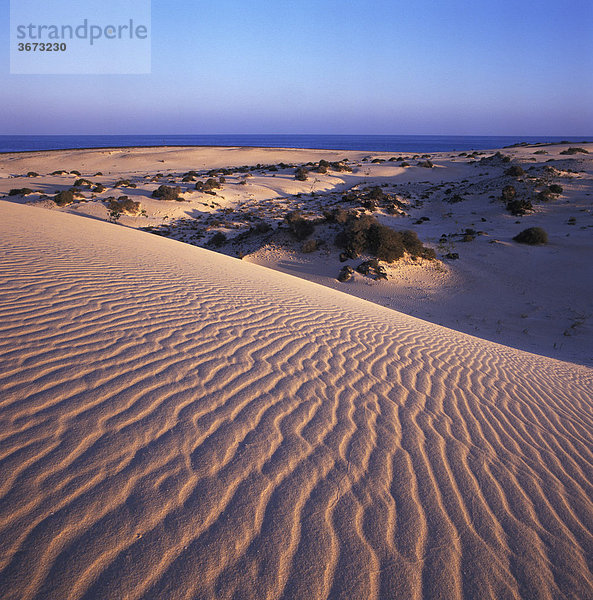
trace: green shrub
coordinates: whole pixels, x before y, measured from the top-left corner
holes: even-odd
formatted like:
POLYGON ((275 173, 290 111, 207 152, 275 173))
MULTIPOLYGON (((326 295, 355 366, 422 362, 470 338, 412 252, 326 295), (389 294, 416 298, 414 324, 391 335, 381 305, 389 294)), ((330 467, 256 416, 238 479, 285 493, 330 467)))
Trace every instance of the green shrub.
POLYGON ((569 147, 569 148, 565 150, 560 152, 561 155, 573 155, 578 153, 582 153, 586 154, 590 153, 586 149, 579 147, 569 147))
POLYGON ((91 187, 94 183, 86 179, 80 178, 76 180, 75 181, 73 185, 76 187, 83 187, 81 186, 87 187, 91 187))
POLYGON ((140 202, 134 201, 127 196, 122 196, 117 199, 111 198, 106 198, 106 204, 108 209, 113 212, 126 213, 133 215, 138 214, 141 210, 141 206, 140 202))
POLYGON ((220 247, 224 244, 225 244, 227 240, 227 236, 222 232, 216 232, 210 239, 207 244, 214 247, 220 247))
POLYGON ((523 169, 520 165, 514 165, 510 167, 505 171, 506 175, 514 177, 522 176, 525 173, 523 169))
POLYGON ((313 233, 315 229, 314 223, 303 218, 300 211, 294 211, 289 213, 284 217, 289 227, 291 233, 298 241, 303 241, 313 233))
POLYGON ((501 197, 504 202, 509 202, 513 200, 516 196, 516 190, 512 185, 508 185, 503 188, 501 197))
POLYGON ((33 193, 33 192, 34 191, 29 188, 14 188, 9 191, 8 195, 11 196, 22 195, 22 196, 33 193))
POLYGON ((506 205, 507 210, 514 216, 521 216, 525 214, 529 211, 533 211, 533 206, 530 200, 516 198, 512 200, 507 202, 506 205))
POLYGON ((165 200, 178 200, 181 192, 181 187, 172 187, 164 185, 160 185, 157 189, 152 192, 151 196, 158 199, 165 200))
POLYGON ((319 245, 319 244, 318 240, 314 239, 309 239, 304 242, 301 249, 303 253, 310 253, 314 252, 318 249, 319 245))
POLYGON ((308 178, 308 169, 304 167, 298 167, 295 172, 295 179, 299 181, 306 181, 308 178))
POLYGON ((513 240, 523 244, 534 245, 542 245, 548 243, 548 236, 545 230, 539 227, 532 227, 522 231, 513 238, 513 240))
POLYGON ((71 190, 65 190, 56 194, 53 199, 55 203, 59 206, 64 206, 72 203, 75 201, 74 192, 71 190))
POLYGON ((115 188, 122 187, 137 188, 136 184, 132 183, 128 180, 127 179, 123 179, 116 182, 113 187, 115 188))

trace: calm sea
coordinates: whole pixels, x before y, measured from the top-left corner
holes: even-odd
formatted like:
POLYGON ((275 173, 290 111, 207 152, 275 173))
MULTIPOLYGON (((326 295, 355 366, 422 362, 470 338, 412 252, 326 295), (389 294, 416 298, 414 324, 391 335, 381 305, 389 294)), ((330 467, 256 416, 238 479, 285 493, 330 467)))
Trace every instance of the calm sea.
POLYGON ((496 136, 364 135, 224 135, 82 135, 0 136, 0 152, 6 152, 84 148, 147 146, 234 146, 304 148, 346 150, 409 152, 462 151, 498 148, 518 143, 558 142, 565 141, 578 142, 593 141, 593 136, 586 137, 496 136))

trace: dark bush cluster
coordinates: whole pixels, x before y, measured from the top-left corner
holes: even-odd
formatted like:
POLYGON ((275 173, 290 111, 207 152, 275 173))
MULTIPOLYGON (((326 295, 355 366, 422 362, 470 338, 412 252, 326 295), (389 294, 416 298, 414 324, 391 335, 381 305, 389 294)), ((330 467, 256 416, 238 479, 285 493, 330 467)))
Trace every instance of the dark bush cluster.
POLYGON ((76 179, 73 185, 76 187, 91 187, 93 184, 93 182, 87 179, 81 178, 77 179, 76 179))
POLYGON ((573 155, 579 153, 587 154, 590 152, 589 151, 581 147, 569 147, 569 148, 565 150, 560 152, 561 155, 573 155))
POLYGON ((133 183, 126 179, 123 179, 116 182, 113 187, 115 188, 122 187, 137 188, 136 184, 133 183))
POLYGON ((140 202, 134 201, 127 196, 122 196, 116 199, 112 197, 106 198, 106 205, 108 209, 112 212, 117 213, 125 213, 133 215, 137 214, 141 211, 141 206, 140 202))
POLYGON ((59 175, 63 175, 68 174, 68 172, 64 170, 57 170, 53 172, 49 175, 55 176, 59 175))
POLYGON ((27 173, 27 177, 37 177, 40 175, 37 172, 31 171, 27 173))
POLYGON ((298 167, 295 172, 295 179, 299 181, 306 181, 308 178, 308 169, 305 167, 298 167))
POLYGON ((34 191, 29 188, 14 188, 10 190, 8 194, 9 196, 13 196, 22 195, 22 196, 33 193, 33 192, 34 191))
POLYGON ((222 232, 218 231, 220 232, 217 232, 212 236, 208 242, 208 245, 214 247, 218 248, 225 244, 227 240, 227 236, 222 232))
POLYGON ((434 166, 434 164, 429 160, 424 160, 426 161, 421 161, 417 163, 417 166, 427 168, 433 168, 434 166))
POLYGON ((300 211, 292 211, 285 216, 285 220, 291 233, 297 240, 302 241, 311 235, 315 231, 315 226, 313 222, 303 218, 300 211))
POLYGON ((508 185, 503 188, 501 195, 501 198, 504 203, 507 210, 514 216, 521 216, 534 209, 530 200, 522 198, 518 198, 516 190, 512 185, 508 185))
POLYGON ((180 200, 179 194, 181 193, 181 188, 177 186, 178 187, 172 187, 164 185, 160 185, 157 189, 152 192, 151 196, 158 199, 165 200, 180 200))
POLYGON ((367 215, 363 215, 359 217, 351 216, 346 223, 343 230, 336 238, 336 245, 344 249, 347 257, 353 258, 366 251, 380 260, 391 262, 395 261, 402 257, 406 251, 413 256, 433 259, 436 255, 434 250, 425 247, 413 231, 407 231, 399 232, 379 223, 375 218, 367 215))
MULTIPOLYGON (((490 156, 481 158, 478 164, 482 166, 500 166, 511 161, 511 157, 504 155, 498 150, 495 154, 490 156)), ((467 155, 470 156, 476 156, 475 152, 473 155, 467 155)), ((461 157, 464 154, 460 154, 461 157)))
POLYGON ((518 177, 524 175, 525 173, 523 169, 520 165, 514 165, 510 167, 505 171, 505 175, 511 176, 514 177, 518 177))
POLYGON ((72 203, 75 201, 74 190, 65 190, 57 193, 53 198, 55 203, 59 206, 64 206, 72 203))
POLYGON ((513 238, 513 240, 523 244, 534 245, 542 245, 548 243, 548 236, 545 230, 539 227, 532 227, 522 231, 513 238))
POLYGON ((198 181, 195 186, 195 190, 203 192, 213 194, 215 194, 214 189, 220 189, 222 186, 220 181, 215 179, 211 177, 205 182, 198 181))
POLYGON ((558 184, 551 184, 548 189, 553 194, 562 194, 563 190, 562 186, 558 184))

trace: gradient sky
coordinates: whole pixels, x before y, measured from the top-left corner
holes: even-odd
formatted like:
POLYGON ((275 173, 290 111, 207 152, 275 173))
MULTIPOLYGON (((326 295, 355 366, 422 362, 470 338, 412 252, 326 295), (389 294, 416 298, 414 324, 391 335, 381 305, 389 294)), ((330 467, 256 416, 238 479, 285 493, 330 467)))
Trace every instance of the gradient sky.
POLYGON ((1 0, 3 25, 0 36, 4 50, 0 67, 0 134, 102 134, 317 133, 355 134, 593 135, 593 0, 587 0, 360 0, 207 0, 154 0, 152 4, 152 73, 148 75, 9 75, 9 1, 1 0))

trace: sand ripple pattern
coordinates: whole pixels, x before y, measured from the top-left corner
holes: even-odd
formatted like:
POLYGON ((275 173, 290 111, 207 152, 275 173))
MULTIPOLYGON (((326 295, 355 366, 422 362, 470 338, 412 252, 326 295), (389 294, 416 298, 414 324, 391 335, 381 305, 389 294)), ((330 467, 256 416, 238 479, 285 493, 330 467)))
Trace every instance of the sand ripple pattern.
POLYGON ((534 356, 453 332, 304 281, 166 239, 79 217, 0 202, 1 255, 0 280, 0 595, 2 599, 180 599, 593 598, 593 373, 590 369, 534 356))

